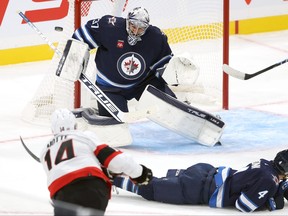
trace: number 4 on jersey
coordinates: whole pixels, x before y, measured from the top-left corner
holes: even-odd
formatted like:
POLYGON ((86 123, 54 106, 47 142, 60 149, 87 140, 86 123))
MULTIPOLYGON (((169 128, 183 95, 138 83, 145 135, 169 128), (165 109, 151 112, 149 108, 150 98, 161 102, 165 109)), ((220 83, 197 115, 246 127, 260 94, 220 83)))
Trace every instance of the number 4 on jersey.
POLYGON ((262 191, 258 192, 259 197, 257 198, 260 199, 265 197, 265 195, 269 192, 266 190, 264 191, 262 191))

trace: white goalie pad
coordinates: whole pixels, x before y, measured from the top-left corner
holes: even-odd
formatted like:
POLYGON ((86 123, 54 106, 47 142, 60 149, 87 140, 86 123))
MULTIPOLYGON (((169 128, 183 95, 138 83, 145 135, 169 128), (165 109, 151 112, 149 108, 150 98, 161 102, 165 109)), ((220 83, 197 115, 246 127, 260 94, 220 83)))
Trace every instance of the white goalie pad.
POLYGON ((133 141, 132 136, 130 132, 128 123, 121 123, 116 120, 113 117, 99 116, 94 108, 80 108, 73 111, 73 112, 76 117, 78 125, 83 125, 82 128, 96 133, 98 137, 103 143, 107 144, 112 147, 118 147, 131 145, 133 141))
POLYGON ((172 57, 167 66, 162 76, 168 84, 169 85, 191 85, 196 82, 197 79, 199 74, 199 68, 189 53, 182 53, 182 54, 175 56, 172 57))
POLYGON ((88 63, 90 55, 89 50, 89 48, 87 44, 77 40, 72 39, 68 39, 67 42, 61 58, 56 71, 56 75, 62 78, 72 81, 77 81, 79 78, 81 73, 85 73, 88 63))
POLYGON ((221 136, 225 127, 225 123, 218 118, 204 111, 200 110, 185 103, 181 102, 174 98, 168 95, 149 85, 145 90, 142 95, 137 106, 136 105, 136 109, 142 109, 153 104, 157 106, 157 112, 153 112, 147 118, 154 122, 183 136, 206 146, 213 146, 218 143, 221 136))

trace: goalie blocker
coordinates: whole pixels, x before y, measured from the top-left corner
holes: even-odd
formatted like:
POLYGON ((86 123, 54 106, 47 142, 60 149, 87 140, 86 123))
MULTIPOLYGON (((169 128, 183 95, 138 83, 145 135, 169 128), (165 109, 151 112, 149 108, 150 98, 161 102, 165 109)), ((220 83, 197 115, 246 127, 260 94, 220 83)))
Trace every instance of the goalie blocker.
POLYGON ((83 71, 83 74, 86 70, 90 56, 89 49, 88 45, 82 42, 74 40, 75 39, 68 39, 67 42, 61 58, 56 71, 56 75, 68 80, 73 81, 77 81, 83 71))

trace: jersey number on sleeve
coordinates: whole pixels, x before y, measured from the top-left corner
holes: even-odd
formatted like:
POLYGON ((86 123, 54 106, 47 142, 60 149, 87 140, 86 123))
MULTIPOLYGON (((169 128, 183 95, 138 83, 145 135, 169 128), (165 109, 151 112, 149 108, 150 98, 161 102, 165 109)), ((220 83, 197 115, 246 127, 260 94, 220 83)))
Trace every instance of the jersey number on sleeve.
MULTIPOLYGON (((56 165, 62 162, 63 161, 68 160, 74 157, 75 157, 75 155, 73 150, 73 146, 72 139, 68 140, 67 140, 63 142, 62 142, 59 148, 55 158, 54 163, 56 165)), ((51 170, 52 166, 52 161, 50 153, 50 148, 45 155, 45 160, 47 164, 48 169, 51 170)))
POLYGON ((92 21, 91 28, 96 28, 94 29, 99 28, 99 19, 96 19, 92 21))

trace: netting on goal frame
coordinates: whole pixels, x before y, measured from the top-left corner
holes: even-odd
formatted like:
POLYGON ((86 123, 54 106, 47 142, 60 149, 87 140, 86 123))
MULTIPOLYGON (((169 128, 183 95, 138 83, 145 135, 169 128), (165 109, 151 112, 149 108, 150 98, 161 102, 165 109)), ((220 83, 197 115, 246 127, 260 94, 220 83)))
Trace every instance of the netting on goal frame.
MULTIPOLYGON (((127 13, 136 6, 143 6, 148 10, 150 17, 150 23, 160 28, 168 37, 168 41, 175 55, 188 52, 199 67, 199 77, 190 85, 171 87, 181 101, 188 101, 193 104, 198 104, 211 105, 221 107, 223 90, 222 85, 223 74, 222 70, 223 58, 223 9, 225 0, 220 1, 202 0, 193 1, 189 0, 181 0, 177 1, 171 0, 147 0, 143 1, 139 0, 69 0, 69 9, 61 35, 57 48, 62 51, 67 39, 70 38, 76 28, 84 24, 91 19, 99 18, 104 15, 109 14, 126 17, 127 13)), ((45 124, 51 114, 55 109, 64 107, 71 109, 81 106, 84 107, 94 106, 96 102, 84 88, 79 88, 79 82, 75 88, 75 84, 55 76, 55 73, 60 57, 55 54, 50 63, 47 74, 44 78, 34 96, 25 109, 22 116, 25 121, 38 124, 45 124)), ((96 75, 96 69, 94 61, 95 50, 91 50, 91 55, 86 74, 92 81, 95 81, 96 75)))

